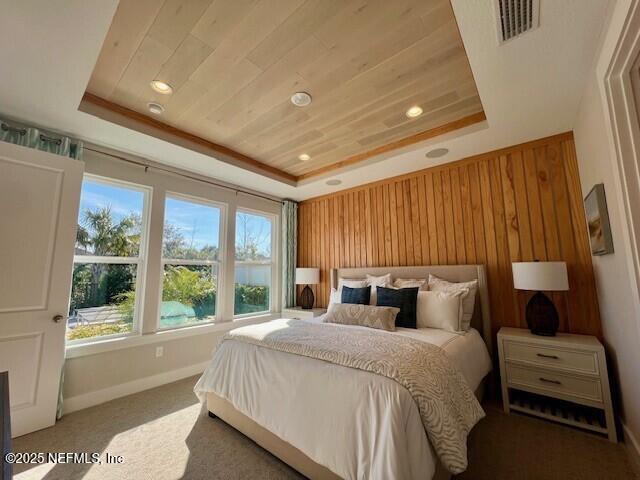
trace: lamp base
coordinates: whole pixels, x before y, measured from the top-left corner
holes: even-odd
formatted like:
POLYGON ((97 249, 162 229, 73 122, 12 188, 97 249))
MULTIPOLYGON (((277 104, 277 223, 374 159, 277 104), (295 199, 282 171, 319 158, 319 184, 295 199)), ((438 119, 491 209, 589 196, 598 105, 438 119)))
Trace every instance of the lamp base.
POLYGON ((551 299, 541 292, 537 292, 532 296, 527 305, 526 310, 526 319, 528 327, 533 334, 543 336, 555 336, 559 326, 559 320, 558 313, 551 299))
POLYGON ((312 309, 314 304, 314 295, 312 290, 307 284, 302 291, 300 296, 299 303, 302 309, 312 309))

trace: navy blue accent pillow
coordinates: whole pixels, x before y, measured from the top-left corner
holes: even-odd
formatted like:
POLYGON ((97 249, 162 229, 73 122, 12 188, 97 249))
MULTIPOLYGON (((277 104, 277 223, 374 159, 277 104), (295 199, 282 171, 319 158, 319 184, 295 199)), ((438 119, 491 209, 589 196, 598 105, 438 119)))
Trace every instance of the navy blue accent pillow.
POLYGON ((369 305, 370 301, 370 294, 371 288, 370 286, 359 288, 354 288, 343 286, 341 296, 341 303, 346 304, 358 304, 369 305))
POLYGON ((416 319, 417 299, 419 287, 395 289, 382 287, 378 286, 376 290, 377 294, 377 306, 388 306, 400 308, 400 311, 396 317, 396 327, 412 328, 417 329, 416 319))

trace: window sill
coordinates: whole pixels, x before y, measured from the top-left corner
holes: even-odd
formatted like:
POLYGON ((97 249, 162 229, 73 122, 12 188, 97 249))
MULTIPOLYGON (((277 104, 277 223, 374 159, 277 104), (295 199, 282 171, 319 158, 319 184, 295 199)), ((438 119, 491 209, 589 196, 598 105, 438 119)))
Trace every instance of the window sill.
POLYGON ((264 311, 262 312, 258 312, 242 314, 234 315, 233 320, 234 322, 242 320, 249 318, 253 318, 267 315, 271 315, 268 311, 264 311))
POLYGON ((231 321, 221 321, 217 323, 209 323, 202 325, 196 325, 169 330, 162 330, 146 334, 131 335, 100 340, 93 341, 89 343, 70 345, 67 345, 65 358, 75 358, 92 355, 149 344, 159 343, 192 336, 208 334, 218 332, 225 332, 241 326, 264 322, 281 317, 276 313, 267 313, 249 317, 237 318, 231 321))

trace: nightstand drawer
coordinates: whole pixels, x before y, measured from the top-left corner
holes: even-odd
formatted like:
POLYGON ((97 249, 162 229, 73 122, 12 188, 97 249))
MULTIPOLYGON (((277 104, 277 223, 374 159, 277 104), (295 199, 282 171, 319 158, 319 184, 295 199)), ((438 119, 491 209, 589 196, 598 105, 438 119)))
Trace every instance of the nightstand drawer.
POLYGON ((534 368, 530 368, 508 363, 506 367, 507 384, 511 387, 517 388, 522 387, 530 387, 541 390, 572 396, 597 402, 603 402, 602 388, 600 380, 596 378, 579 377, 574 375, 560 373, 556 371, 534 368))
POLYGON ((565 349, 559 349, 510 341, 504 341, 505 359, 507 361, 527 362, 551 368, 555 367, 563 369, 575 371, 588 374, 598 374, 598 367, 597 354, 594 352, 582 351, 573 351, 565 349))

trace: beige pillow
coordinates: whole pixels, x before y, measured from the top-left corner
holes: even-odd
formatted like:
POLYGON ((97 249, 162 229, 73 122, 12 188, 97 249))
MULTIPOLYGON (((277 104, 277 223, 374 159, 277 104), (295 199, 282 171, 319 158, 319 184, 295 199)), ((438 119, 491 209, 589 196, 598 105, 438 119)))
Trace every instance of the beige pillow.
POLYGON ((394 288, 413 288, 417 287, 423 289, 426 285, 428 279, 406 279, 398 278, 394 280, 393 285, 394 288))
POLYGON ((468 294, 468 290, 465 291, 460 289, 454 292, 446 292, 422 291, 418 292, 416 314, 416 322, 417 328, 435 328, 453 332, 463 332, 463 313, 462 300, 464 296, 468 294))
POLYGON ((462 328, 465 332, 470 328, 474 310, 476 293, 478 288, 478 280, 475 280, 467 282, 450 282, 430 274, 428 284, 428 289, 431 291, 435 291, 454 292, 459 290, 463 291, 467 289, 468 293, 462 299, 463 315, 462 328))
POLYGON ((327 313, 324 317, 323 321, 327 323, 333 323, 347 325, 355 325, 390 331, 395 331, 395 319, 400 310, 398 307, 376 306, 356 304, 341 304, 335 303, 330 305, 327 313))

